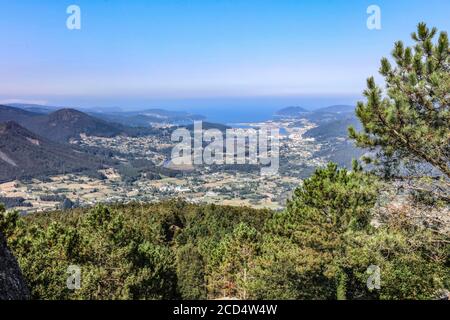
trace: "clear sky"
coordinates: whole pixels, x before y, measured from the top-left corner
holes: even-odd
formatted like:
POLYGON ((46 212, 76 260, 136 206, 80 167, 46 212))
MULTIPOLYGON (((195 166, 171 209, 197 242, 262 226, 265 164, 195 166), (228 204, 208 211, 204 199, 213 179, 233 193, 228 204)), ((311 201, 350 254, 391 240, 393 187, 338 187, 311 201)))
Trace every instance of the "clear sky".
POLYGON ((409 35, 420 20, 444 30, 450 30, 450 0, 336 0, 332 1, 272 0, 74 0, 0 0, 0 68, 1 72, 0 103, 17 101, 82 106, 119 106, 132 108, 157 106, 172 107, 235 104, 290 104, 302 99, 320 97, 324 102, 349 103, 359 97, 367 77, 377 73, 380 58, 390 54, 394 41, 402 39, 409 43, 409 35), (376 3, 381 9, 382 30, 370 30, 366 27, 367 7, 376 3), (81 9, 81 30, 66 29, 67 7, 76 3, 81 9))

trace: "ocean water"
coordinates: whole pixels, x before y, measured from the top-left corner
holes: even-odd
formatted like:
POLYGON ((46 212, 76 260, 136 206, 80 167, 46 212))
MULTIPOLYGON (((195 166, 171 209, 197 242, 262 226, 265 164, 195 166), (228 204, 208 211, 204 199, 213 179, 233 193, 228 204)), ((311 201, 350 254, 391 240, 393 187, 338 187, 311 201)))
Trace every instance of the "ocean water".
POLYGON ((192 113, 200 114, 206 117, 205 121, 226 124, 236 123, 243 122, 259 122, 268 120, 272 119, 276 111, 280 109, 275 107, 229 107, 193 108, 188 111, 192 113))
POLYGON ((312 110, 333 105, 342 104, 354 104, 359 99, 354 96, 322 96, 318 97, 301 97, 277 98, 233 99, 224 99, 196 100, 179 102, 177 110, 187 111, 205 116, 207 121, 225 124, 244 122, 259 122, 272 119, 275 113, 279 110, 289 106, 299 106, 309 110, 312 110))

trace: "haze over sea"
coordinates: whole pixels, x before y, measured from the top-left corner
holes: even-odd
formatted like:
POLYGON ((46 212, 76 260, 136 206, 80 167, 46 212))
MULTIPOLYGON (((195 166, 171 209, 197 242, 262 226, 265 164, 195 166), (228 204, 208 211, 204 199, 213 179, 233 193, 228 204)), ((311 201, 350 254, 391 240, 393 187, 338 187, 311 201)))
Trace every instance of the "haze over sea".
POLYGON ((67 6, 73 2, 48 0, 34 1, 14 1, 0 0, 4 19, 0 19, 0 37, 4 50, 0 50, 0 67, 4 81, 0 87, 0 104, 16 103, 32 103, 83 108, 94 107, 103 108, 120 107, 123 111, 154 108, 189 111, 206 115, 209 121, 222 122, 261 121, 271 117, 274 111, 289 106, 299 106, 311 109, 338 104, 354 104, 365 88, 367 77, 374 75, 378 84, 382 85, 382 78, 378 74, 380 58, 389 54, 395 41, 403 39, 407 45, 411 45, 410 33, 421 20, 440 30, 448 30, 450 1, 441 0, 375 1, 382 10, 382 28, 376 31, 367 27, 368 8, 373 2, 368 0, 354 1, 300 1, 296 0, 276 1, 176 1, 162 0, 106 1, 78 0, 75 4, 81 8, 80 29, 73 30, 67 27, 67 6))
POLYGON ((344 104, 349 105, 355 105, 357 101, 362 98, 354 96, 309 96, 307 97, 284 97, 232 98, 216 99, 218 98, 204 99, 195 99, 181 100, 174 102, 162 101, 154 102, 144 109, 152 108, 156 106, 168 110, 185 111, 205 116, 207 121, 221 123, 258 122, 272 119, 274 114, 281 109, 290 106, 299 106, 309 110, 313 110, 332 105, 344 104))

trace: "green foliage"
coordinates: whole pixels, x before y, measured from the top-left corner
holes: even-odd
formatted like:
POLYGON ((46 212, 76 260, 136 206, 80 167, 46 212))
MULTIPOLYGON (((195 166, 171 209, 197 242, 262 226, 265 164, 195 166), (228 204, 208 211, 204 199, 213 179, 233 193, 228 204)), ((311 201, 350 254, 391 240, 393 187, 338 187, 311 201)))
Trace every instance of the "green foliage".
POLYGON ((9 245, 18 260, 35 299, 212 299, 224 297, 246 299, 423 299, 434 298, 439 289, 449 288, 449 237, 432 231, 413 226, 403 220, 390 220, 378 228, 372 227, 374 204, 378 197, 379 185, 376 177, 363 171, 355 161, 352 171, 340 169, 334 164, 318 170, 297 189, 283 212, 211 205, 194 205, 179 201, 143 205, 135 203, 107 207, 99 205, 91 209, 78 209, 18 217, 17 213, 7 214, 1 208, 0 221, 1 231, 7 235, 9 245), (367 269, 370 265, 378 265, 381 271, 381 290, 368 290, 366 283, 368 278, 367 269), (69 290, 66 285, 68 268, 71 264, 81 268, 81 289, 69 290))
POLYGON ((18 215, 17 211, 7 212, 5 207, 1 202, 0 205, 0 233, 3 233, 6 237, 10 236, 13 232, 16 226, 19 215, 18 215))
POLYGON ((183 299, 194 300, 207 299, 207 294, 205 278, 205 265, 204 260, 197 247, 191 243, 188 244, 181 246, 177 251, 176 261, 177 269, 178 289, 180 294, 183 299))
POLYGON ((435 299, 438 291, 449 286, 450 275, 449 268, 448 236, 443 236, 426 229, 411 225, 409 221, 395 218, 387 224, 372 232, 360 232, 349 234, 344 263, 347 270, 351 270, 356 283, 365 284, 367 277, 365 266, 376 265, 380 268, 381 289, 370 292, 358 291, 348 292, 350 298, 356 299, 365 298, 369 295, 373 298, 382 299, 435 299))
POLYGON ((370 209, 375 203, 377 192, 376 179, 363 172, 359 165, 354 163, 354 171, 348 171, 345 169, 339 169, 336 164, 331 163, 325 168, 319 168, 310 178, 305 180, 303 185, 295 190, 293 198, 287 205, 286 215, 289 220, 294 221, 300 220, 316 224, 321 223, 326 225, 334 231, 344 231, 350 228, 355 228, 359 229, 364 228, 368 225, 370 217, 370 209))
POLYGON ((251 272, 254 267, 254 260, 258 253, 258 248, 259 234, 257 230, 244 223, 240 223, 234 229, 232 233, 227 235, 210 254, 208 269, 208 276, 209 292, 212 297, 235 297, 239 299, 249 299, 249 286, 251 279, 251 272))
POLYGON ((412 34, 412 38, 417 44, 413 47, 405 47, 401 41, 396 42, 392 55, 395 66, 386 58, 382 58, 380 72, 386 83, 386 97, 383 97, 383 92, 375 83, 374 77, 367 80, 367 88, 364 92, 367 102, 359 102, 355 111, 363 126, 363 132, 358 132, 353 128, 349 129, 350 137, 356 140, 358 146, 375 150, 381 150, 377 162, 386 162, 389 166, 402 160, 407 161, 411 160, 428 163, 450 178, 450 96, 450 53, 448 36, 446 32, 440 32, 437 41, 433 42, 438 30, 434 28, 430 30, 425 23, 420 23, 416 32, 412 34))
POLYGON ((378 194, 378 182, 372 175, 362 172, 360 167, 355 163, 353 172, 338 168, 333 164, 329 164, 327 168, 319 169, 296 190, 285 211, 268 220, 261 248, 261 253, 256 259, 256 265, 253 274, 252 293, 254 298, 269 299, 429 299, 435 297, 438 290, 448 287, 449 273, 449 237, 406 224, 390 222, 377 229, 371 225, 373 208, 378 194), (381 268, 381 290, 369 290, 367 283, 368 278, 367 269, 372 264, 381 268))
POLYGON ((8 236, 8 244, 17 258, 34 298, 39 299, 202 299, 208 297, 206 273, 210 269, 206 264, 214 247, 221 245, 220 240, 233 232, 240 222, 247 222, 250 228, 260 228, 271 212, 246 208, 220 207, 212 205, 204 206, 191 205, 181 201, 172 201, 163 203, 142 205, 134 203, 129 205, 108 207, 100 205, 88 210, 78 209, 31 215, 19 218, 17 213, 7 213, 1 208, 0 221, 1 230, 8 236), (68 267, 74 265, 81 268, 81 288, 74 290, 67 289, 68 267))
POLYGON ((338 169, 336 165, 331 163, 325 168, 319 169, 294 192, 293 199, 289 202, 285 211, 277 215, 267 223, 267 228, 274 237, 266 236, 263 245, 263 255, 259 262, 259 270, 260 274, 257 285, 260 289, 256 295, 261 298, 278 298, 271 293, 281 294, 281 298, 294 299, 319 299, 336 298, 342 295, 343 285, 341 279, 345 278, 340 261, 345 256, 345 234, 354 230, 362 230, 368 228, 370 217, 370 211, 376 201, 377 189, 376 182, 372 176, 362 172, 360 167, 355 165, 355 171, 351 172, 344 169, 338 169))
POLYGON ((174 297, 176 290, 176 277, 174 269, 172 252, 166 245, 155 243, 145 237, 145 229, 140 228, 136 223, 128 223, 129 217, 119 210, 109 209, 103 206, 97 206, 85 214, 68 213, 64 217, 61 212, 41 217, 28 217, 10 240, 10 244, 29 283, 34 298, 47 299, 159 299, 174 297), (67 268, 71 265, 80 266, 82 273, 82 287, 78 290, 70 291, 66 286, 67 268))

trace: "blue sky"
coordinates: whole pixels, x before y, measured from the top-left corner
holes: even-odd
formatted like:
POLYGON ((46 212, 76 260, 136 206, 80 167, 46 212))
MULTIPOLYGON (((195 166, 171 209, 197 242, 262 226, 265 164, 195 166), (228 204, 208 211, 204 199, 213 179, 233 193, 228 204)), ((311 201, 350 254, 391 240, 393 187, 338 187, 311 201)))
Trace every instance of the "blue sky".
POLYGON ((178 108, 200 106, 297 104, 308 101, 312 104, 351 103, 359 97, 367 77, 377 73, 380 58, 390 54, 394 41, 402 39, 409 42, 409 36, 419 21, 424 21, 443 30, 450 30, 450 0, 374 0, 370 1, 234 0, 129 0, 59 0, 0 0, 0 37, 2 45, 0 52, 0 68, 2 76, 0 102, 24 101, 77 106, 119 106, 133 108, 157 106, 178 108), (81 9, 81 30, 67 30, 66 25, 66 7, 76 3, 81 9), (367 30, 367 6, 375 4, 381 8, 382 30, 367 30))

